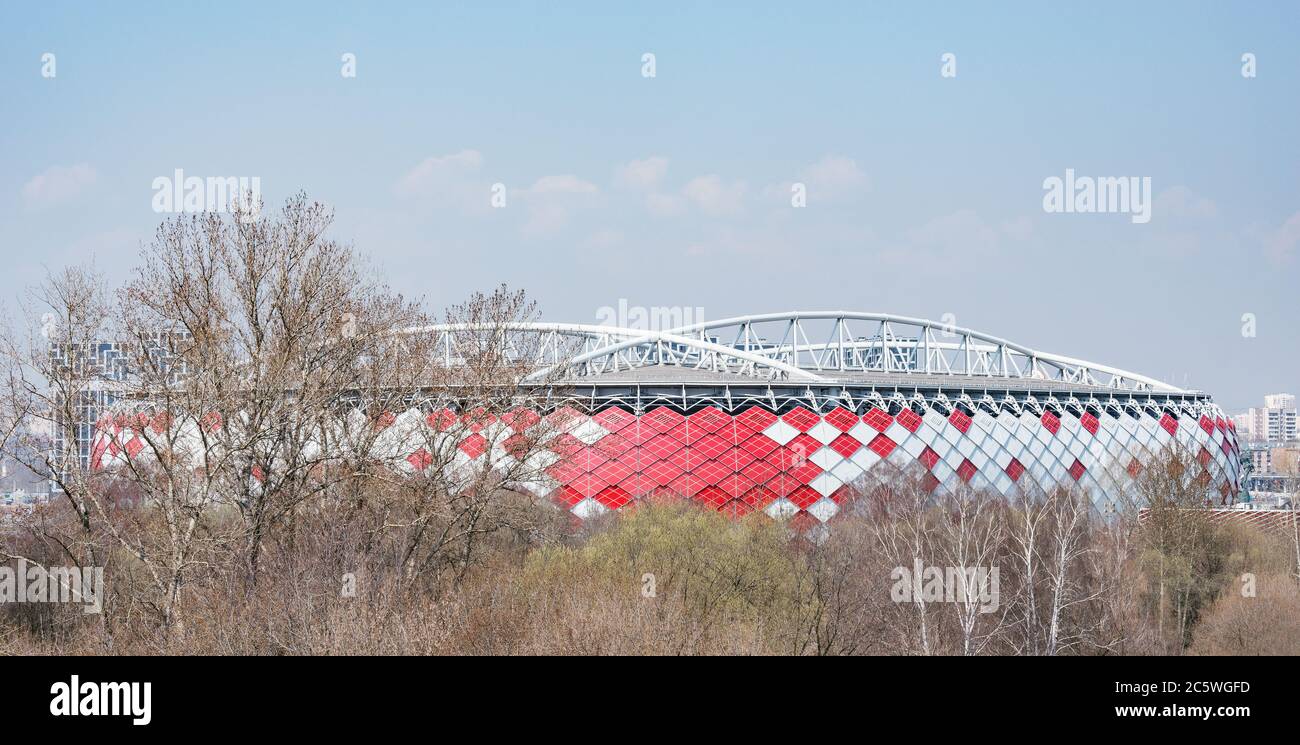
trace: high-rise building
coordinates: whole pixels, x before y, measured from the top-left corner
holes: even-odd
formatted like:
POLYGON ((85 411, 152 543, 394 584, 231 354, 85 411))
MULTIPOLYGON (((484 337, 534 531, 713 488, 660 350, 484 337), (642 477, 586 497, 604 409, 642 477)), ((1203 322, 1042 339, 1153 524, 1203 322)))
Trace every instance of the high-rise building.
POLYGON ((1297 439, 1297 412, 1295 395, 1280 393, 1265 396, 1263 407, 1255 407, 1242 414, 1233 417, 1239 432, 1244 433, 1246 441, 1282 443, 1297 439))

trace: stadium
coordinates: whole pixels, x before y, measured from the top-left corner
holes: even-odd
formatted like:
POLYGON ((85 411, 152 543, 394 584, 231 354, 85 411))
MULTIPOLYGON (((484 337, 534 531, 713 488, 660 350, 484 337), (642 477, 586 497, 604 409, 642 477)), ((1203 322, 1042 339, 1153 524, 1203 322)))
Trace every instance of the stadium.
MULTIPOLYGON (((546 380, 546 398, 527 412, 476 413, 416 404, 362 425, 387 430, 373 445, 402 470, 498 468, 513 462, 510 441, 543 423, 552 425, 540 451, 529 455, 530 475, 515 484, 583 519, 621 508, 646 495, 668 494, 736 515, 757 511, 810 524, 827 522, 847 505, 899 471, 919 475, 926 489, 989 488, 1003 495, 1064 486, 1082 488, 1103 513, 1133 495, 1134 482, 1156 453, 1175 445, 1199 460, 1203 482, 1225 506, 1239 493, 1238 446, 1233 425, 1207 394, 1104 365, 1035 350, 983 333, 921 319, 882 314, 833 311, 743 316, 655 332, 595 324, 511 323, 513 354, 528 357, 524 380, 546 380), (438 459, 430 450, 449 449, 450 459, 438 459)), ((99 423, 91 461, 96 470, 136 455, 146 423, 120 417, 99 423)), ((459 363, 455 340, 465 326, 441 325, 405 331, 441 335, 442 365, 459 363)))

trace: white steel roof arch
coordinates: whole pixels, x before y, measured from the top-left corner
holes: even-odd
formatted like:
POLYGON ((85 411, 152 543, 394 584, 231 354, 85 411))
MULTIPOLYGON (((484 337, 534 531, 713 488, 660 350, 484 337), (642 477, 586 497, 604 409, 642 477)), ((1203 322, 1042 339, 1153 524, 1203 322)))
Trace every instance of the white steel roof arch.
POLYGON ((526 352, 537 369, 522 378, 524 382, 539 380, 561 364, 581 369, 586 375, 649 366, 670 365, 763 378, 783 378, 805 382, 823 382, 824 378, 815 373, 767 356, 665 331, 655 332, 604 325, 536 322, 514 322, 501 324, 439 324, 403 329, 398 333, 409 334, 430 333, 439 334, 445 364, 453 365, 458 356, 454 338, 456 332, 520 332, 535 335, 534 348, 526 352), (582 350, 571 356, 564 356, 560 338, 576 339, 582 342, 582 350))
POLYGON ((741 316, 692 324, 663 331, 650 331, 605 325, 532 322, 501 324, 439 324, 403 330, 402 333, 443 333, 445 364, 455 362, 454 331, 497 331, 531 334, 535 347, 526 352, 535 368, 524 380, 537 380, 564 363, 583 376, 665 365, 732 373, 748 377, 814 382, 832 382, 823 373, 865 372, 920 376, 961 376, 1052 381, 1120 390, 1182 394, 1189 392, 1155 379, 1110 366, 1036 350, 987 333, 924 319, 890 314, 847 311, 804 311, 741 316), (764 333, 774 328, 779 339, 772 343, 764 333), (812 323, 822 323, 821 331, 810 329, 812 323))
POLYGON ((834 310, 830 311, 801 311, 741 316, 687 325, 667 330, 676 335, 708 337, 710 331, 734 328, 737 334, 731 345, 776 358, 786 357, 802 369, 809 369, 800 360, 807 357, 814 371, 855 369, 845 363, 855 350, 878 350, 880 366, 857 369, 919 374, 961 374, 991 377, 1037 378, 1126 390, 1149 390, 1154 392, 1179 393, 1188 392, 1153 378, 1106 365, 1037 350, 972 329, 924 319, 890 314, 834 310), (835 336, 822 343, 813 343, 802 326, 804 321, 832 321, 835 336), (920 369, 891 366, 897 350, 910 350, 926 353, 920 369), (766 347, 754 327, 764 324, 786 324, 782 340, 774 345, 766 347), (878 324, 876 338, 862 339, 849 332, 847 321, 864 321, 878 324), (960 366, 933 364, 941 360, 930 353, 961 352, 960 366), (892 337, 894 325, 916 328, 921 333, 913 338, 892 337), (956 342, 943 342, 935 334, 960 339, 956 342), (1023 358, 1024 366, 1015 357, 1023 358))

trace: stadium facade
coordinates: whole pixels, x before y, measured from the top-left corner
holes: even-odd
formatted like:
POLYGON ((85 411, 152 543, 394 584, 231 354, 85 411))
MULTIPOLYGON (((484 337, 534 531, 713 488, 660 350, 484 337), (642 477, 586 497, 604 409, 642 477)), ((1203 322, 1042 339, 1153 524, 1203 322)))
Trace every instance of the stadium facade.
MULTIPOLYGON (((531 379, 549 381, 545 401, 527 412, 473 413, 415 405, 403 412, 386 412, 377 426, 392 431, 382 446, 400 468, 417 473, 436 462, 451 470, 511 463, 510 441, 544 420, 552 429, 530 459, 537 467, 521 486, 583 519, 622 507, 649 494, 670 494, 736 515, 762 510, 771 516, 823 523, 900 470, 918 475, 927 489, 984 488, 1009 496, 1020 490, 1071 486, 1085 490, 1102 512, 1133 496, 1134 481, 1157 453, 1174 445, 1199 462, 1199 477, 1221 504, 1232 504, 1239 491, 1239 452, 1234 426, 1206 393, 1182 389, 1124 370, 1038 351, 987 334, 919 319, 880 314, 833 311, 737 317, 661 331, 574 324, 511 324, 512 335, 529 340, 515 351, 530 358, 531 379), (430 442, 456 449, 450 461, 432 458, 430 442)), ((133 454, 131 422, 103 422, 91 457, 97 469, 133 454)), ((445 335, 445 364, 457 364, 455 337, 466 327, 440 326, 417 331, 445 335)))

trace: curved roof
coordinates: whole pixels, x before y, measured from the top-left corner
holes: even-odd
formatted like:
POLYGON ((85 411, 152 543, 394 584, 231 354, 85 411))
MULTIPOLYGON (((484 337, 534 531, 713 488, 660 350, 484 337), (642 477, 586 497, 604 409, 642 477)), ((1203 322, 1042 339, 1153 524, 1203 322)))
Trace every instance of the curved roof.
POLYGON ((513 353, 528 360, 535 370, 528 378, 539 379, 563 366, 565 376, 588 381, 632 382, 657 379, 685 382, 698 378, 712 382, 736 378, 811 383, 885 383, 960 380, 964 384, 1141 391, 1179 394, 1191 392, 1136 373, 1067 356, 1036 350, 986 333, 924 319, 887 314, 846 311, 806 311, 732 317, 657 331, 601 325, 551 323, 443 324, 403 330, 407 333, 439 333, 447 365, 457 361, 456 335, 466 331, 508 333, 513 353))

